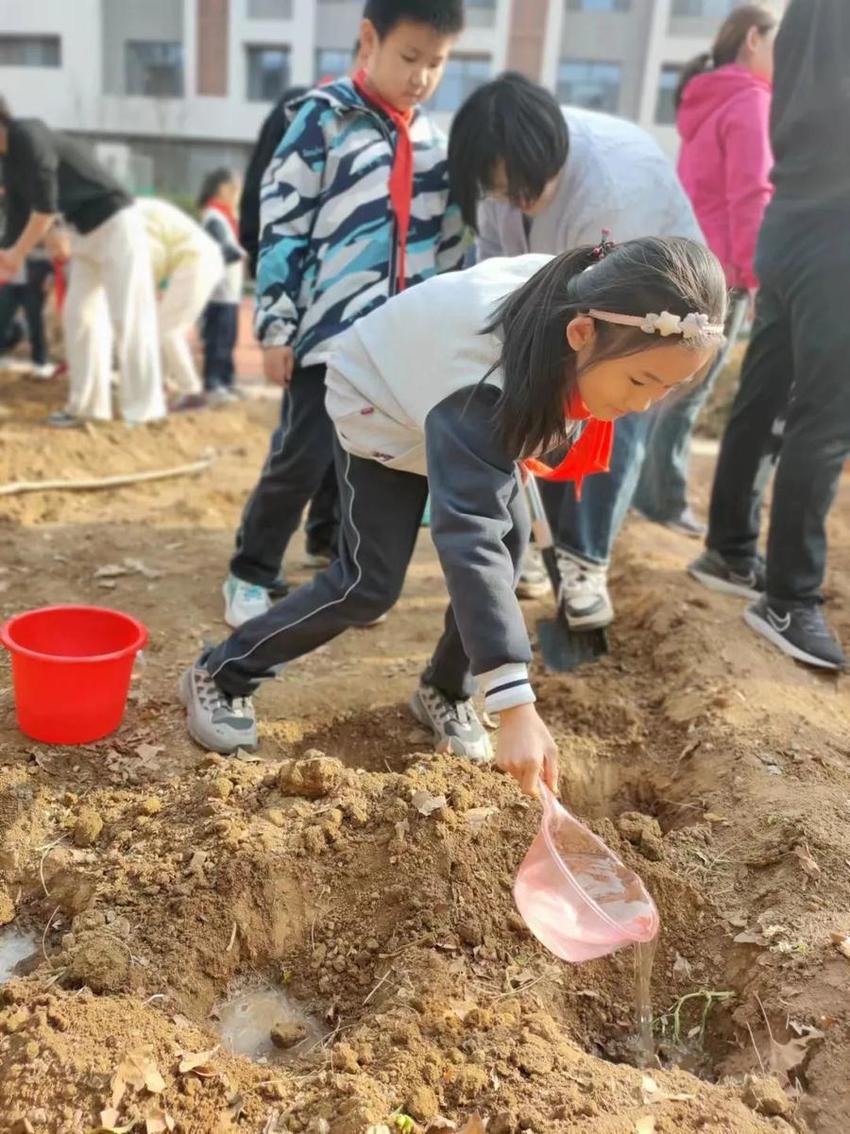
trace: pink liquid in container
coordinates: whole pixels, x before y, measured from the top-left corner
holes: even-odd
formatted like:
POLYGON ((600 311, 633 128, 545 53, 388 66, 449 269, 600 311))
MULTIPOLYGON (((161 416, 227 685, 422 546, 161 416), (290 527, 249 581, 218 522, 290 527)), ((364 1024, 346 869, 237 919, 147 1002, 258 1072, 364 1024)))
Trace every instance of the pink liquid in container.
POLYGON ((517 908, 534 936, 548 949, 561 959, 575 963, 603 956, 627 945, 650 941, 658 934, 659 924, 657 909, 641 880, 598 838, 563 807, 542 782, 540 788, 544 806, 543 824, 519 869, 514 888, 514 895, 517 908))

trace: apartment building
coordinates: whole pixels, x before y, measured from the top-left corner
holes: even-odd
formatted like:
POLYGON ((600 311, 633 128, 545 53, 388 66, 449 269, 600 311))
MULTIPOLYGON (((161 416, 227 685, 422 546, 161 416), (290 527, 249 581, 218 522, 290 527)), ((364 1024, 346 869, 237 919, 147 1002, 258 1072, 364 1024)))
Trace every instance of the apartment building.
MULTIPOLYGON (((348 70, 363 0, 31 0, 0 0, 0 89, 18 115, 39 115, 52 125, 89 138, 105 162, 135 188, 192 193, 204 172, 218 163, 241 164, 265 114, 281 90, 292 84, 307 84, 348 70)), ((562 100, 625 115, 652 130, 671 154, 675 149, 671 96, 683 62, 707 46, 717 25, 738 0, 466 0, 467 25, 430 107, 447 126, 454 110, 477 85, 510 66, 553 88, 562 100)))

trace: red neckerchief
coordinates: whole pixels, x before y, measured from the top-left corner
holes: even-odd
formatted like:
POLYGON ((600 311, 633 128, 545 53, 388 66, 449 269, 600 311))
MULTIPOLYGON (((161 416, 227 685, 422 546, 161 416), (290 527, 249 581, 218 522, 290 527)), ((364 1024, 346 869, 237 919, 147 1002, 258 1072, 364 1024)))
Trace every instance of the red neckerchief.
POLYGON ((533 458, 525 459, 522 463, 528 470, 541 479, 557 481, 573 480, 575 484, 576 498, 581 499, 582 479, 591 474, 609 471, 614 435, 614 422, 592 418, 576 389, 570 392, 565 408, 567 418, 571 420, 583 420, 587 422, 577 441, 571 446, 564 459, 558 466, 552 468, 533 458))
POLYGON ((67 278, 66 271, 68 260, 59 258, 53 258, 52 262, 54 274, 55 303, 57 311, 61 313, 64 307, 65 299, 67 292, 67 278))
POLYGON ((409 228, 413 187, 413 149, 409 131, 414 110, 400 111, 367 87, 365 69, 361 69, 353 78, 353 84, 363 99, 381 110, 394 124, 398 133, 392 168, 389 179, 389 196, 398 227, 399 244, 397 272, 397 285, 399 292, 405 288, 405 271, 406 245, 409 228))
POLYGON ((214 198, 207 202, 206 207, 220 213, 228 222, 235 238, 238 243, 239 234, 239 230, 237 218, 231 207, 219 200, 214 198))

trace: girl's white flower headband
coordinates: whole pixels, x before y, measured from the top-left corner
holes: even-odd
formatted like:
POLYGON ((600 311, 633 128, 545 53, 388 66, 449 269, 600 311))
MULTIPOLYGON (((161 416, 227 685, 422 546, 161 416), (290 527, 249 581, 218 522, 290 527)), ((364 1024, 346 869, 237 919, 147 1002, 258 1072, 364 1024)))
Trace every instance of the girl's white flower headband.
POLYGON ((663 310, 660 314, 650 313, 644 316, 635 316, 591 309, 588 314, 597 320, 619 325, 638 327, 647 334, 659 334, 664 337, 677 334, 687 341, 708 338, 724 338, 724 329, 722 325, 711 323, 707 314, 690 312, 685 318, 663 310))

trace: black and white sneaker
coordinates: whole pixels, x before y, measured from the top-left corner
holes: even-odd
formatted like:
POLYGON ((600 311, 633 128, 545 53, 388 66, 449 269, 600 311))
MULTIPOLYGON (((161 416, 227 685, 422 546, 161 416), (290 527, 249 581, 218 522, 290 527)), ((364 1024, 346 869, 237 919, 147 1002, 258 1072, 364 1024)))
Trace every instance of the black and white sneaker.
POLYGON ((227 756, 240 748, 252 751, 258 747, 256 719, 251 697, 230 697, 220 690, 202 663, 196 662, 184 671, 179 684, 179 696, 187 712, 187 728, 192 738, 204 748, 227 756))
POLYGON ((450 753, 464 757, 476 763, 485 763, 492 760, 493 754, 490 739, 479 719, 471 700, 454 701, 433 686, 421 683, 410 702, 410 709, 419 723, 432 731, 437 752, 450 753))
POLYGON ((614 612, 607 586, 607 566, 590 563, 558 547, 557 558, 561 581, 559 601, 570 630, 587 632, 605 628, 613 622, 614 612))
POLYGON ((526 550, 522 563, 521 571, 516 589, 517 597, 521 599, 537 599, 545 596, 550 590, 550 581, 538 549, 531 544, 526 550))
POLYGON ((690 508, 686 508, 681 514, 663 522, 663 526, 672 531, 690 538, 703 538, 708 530, 705 524, 698 520, 690 508))
POLYGON ((745 611, 744 618, 750 627, 792 658, 812 666, 833 670, 845 669, 846 657, 840 645, 826 624, 819 605, 787 606, 772 603, 765 594, 745 611))
POLYGON ((747 567, 737 565, 733 567, 720 553, 707 548, 687 568, 689 574, 706 587, 714 591, 754 599, 758 598, 765 591, 765 565, 761 559, 753 559, 747 567))

